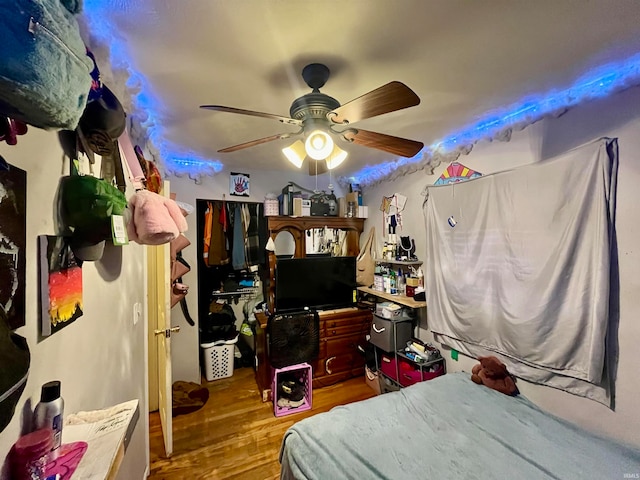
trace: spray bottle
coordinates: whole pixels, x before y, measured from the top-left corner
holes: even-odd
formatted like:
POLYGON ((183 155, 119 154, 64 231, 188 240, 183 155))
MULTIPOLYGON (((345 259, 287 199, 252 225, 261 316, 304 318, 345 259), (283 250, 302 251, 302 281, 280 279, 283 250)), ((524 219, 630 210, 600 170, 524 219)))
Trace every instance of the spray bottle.
POLYGON ((44 384, 41 389, 41 398, 34 411, 34 430, 49 429, 53 432, 53 445, 50 454, 50 459, 54 459, 58 457, 62 436, 64 401, 60 395, 61 385, 60 381, 55 380, 44 384))

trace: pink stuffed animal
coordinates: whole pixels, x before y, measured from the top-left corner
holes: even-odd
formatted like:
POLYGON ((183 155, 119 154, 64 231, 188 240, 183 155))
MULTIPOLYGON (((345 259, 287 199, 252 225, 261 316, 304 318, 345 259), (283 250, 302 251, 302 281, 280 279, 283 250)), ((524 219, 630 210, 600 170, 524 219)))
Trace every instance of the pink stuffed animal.
POLYGON ((164 197, 156 193, 145 190, 140 190, 129 199, 129 207, 132 213, 131 220, 127 226, 128 235, 130 240, 140 244, 158 245, 167 243, 177 238, 179 234, 186 231, 188 227, 184 216, 175 201, 164 197))

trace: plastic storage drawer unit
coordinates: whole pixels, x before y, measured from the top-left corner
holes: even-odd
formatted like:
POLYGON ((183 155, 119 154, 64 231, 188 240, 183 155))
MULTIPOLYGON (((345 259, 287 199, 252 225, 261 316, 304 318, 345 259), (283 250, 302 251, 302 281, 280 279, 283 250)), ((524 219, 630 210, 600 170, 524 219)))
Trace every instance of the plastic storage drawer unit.
POLYGON ((382 355, 380 369, 384 374, 397 382, 404 387, 412 385, 418 382, 430 380, 437 377, 445 374, 444 364, 444 360, 433 362, 429 365, 420 366, 404 359, 393 356, 382 355))
POLYGON ((407 343, 411 339, 413 330, 413 320, 409 318, 391 319, 383 318, 374 314, 370 334, 370 342, 374 345, 387 352, 392 352, 400 349, 404 349, 407 343))

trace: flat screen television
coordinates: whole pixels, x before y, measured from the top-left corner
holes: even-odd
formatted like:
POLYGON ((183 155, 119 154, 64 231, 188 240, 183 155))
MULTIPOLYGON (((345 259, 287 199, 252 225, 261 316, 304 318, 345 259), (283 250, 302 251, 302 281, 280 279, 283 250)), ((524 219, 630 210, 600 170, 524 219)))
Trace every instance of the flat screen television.
POLYGON ((356 300, 356 256, 329 257, 325 256, 310 256, 312 257, 279 259, 276 264, 275 281, 275 308, 277 312, 287 312, 307 309, 324 310, 355 306, 356 300))

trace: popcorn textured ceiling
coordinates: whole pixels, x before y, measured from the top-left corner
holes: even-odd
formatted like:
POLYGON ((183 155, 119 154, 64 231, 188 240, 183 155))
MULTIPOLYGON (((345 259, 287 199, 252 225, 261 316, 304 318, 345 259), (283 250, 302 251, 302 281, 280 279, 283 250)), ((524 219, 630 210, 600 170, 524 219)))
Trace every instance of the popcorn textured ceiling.
POLYGON ((340 146, 349 152, 349 157, 334 173, 344 183, 354 180, 366 185, 455 159, 483 138, 509 139, 510 132, 549 115, 557 115, 572 106, 640 83, 640 2, 624 0, 613 2, 577 2, 570 0, 547 2, 516 2, 501 0, 486 2, 411 0, 390 3, 384 0, 275 0, 210 0, 85 0, 82 19, 89 43, 101 64, 105 79, 121 97, 130 117, 133 133, 167 172, 196 178, 217 173, 225 166, 247 172, 292 169, 279 150, 291 142, 281 140, 223 155, 218 150, 239 143, 296 129, 269 120, 198 109, 201 104, 219 104, 287 116, 291 101, 309 91, 299 74, 306 63, 325 62, 332 74, 322 91, 344 103, 395 79, 411 87, 423 101, 418 106, 359 122, 353 126, 424 142, 426 148, 412 159, 396 158, 387 153, 357 145, 340 146))

